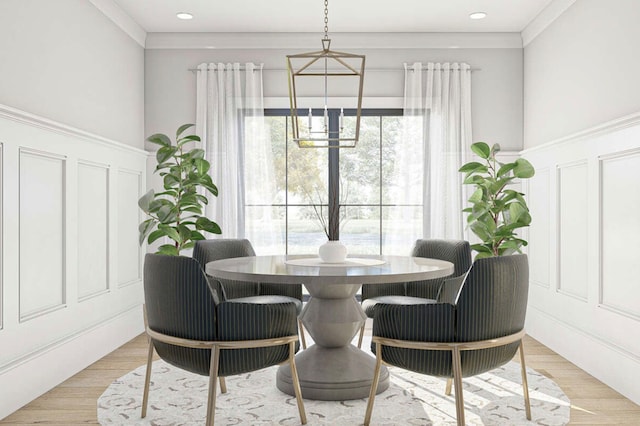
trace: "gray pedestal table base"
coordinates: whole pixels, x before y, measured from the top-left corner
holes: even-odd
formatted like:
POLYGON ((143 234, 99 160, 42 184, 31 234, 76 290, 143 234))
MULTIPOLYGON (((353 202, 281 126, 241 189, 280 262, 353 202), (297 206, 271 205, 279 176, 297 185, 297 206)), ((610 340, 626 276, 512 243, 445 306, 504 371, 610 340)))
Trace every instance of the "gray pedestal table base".
MULTIPOLYGON (((306 285, 311 297, 301 315, 301 320, 316 344, 296 355, 296 365, 304 398, 318 400, 341 400, 368 398, 372 382, 376 359, 349 343, 366 320, 366 316, 354 296, 361 285, 329 284, 306 285)), ((285 364, 279 368, 276 382, 279 390, 294 396, 290 367, 285 364)), ((389 373, 383 365, 376 394, 382 392, 389 387, 389 373)))

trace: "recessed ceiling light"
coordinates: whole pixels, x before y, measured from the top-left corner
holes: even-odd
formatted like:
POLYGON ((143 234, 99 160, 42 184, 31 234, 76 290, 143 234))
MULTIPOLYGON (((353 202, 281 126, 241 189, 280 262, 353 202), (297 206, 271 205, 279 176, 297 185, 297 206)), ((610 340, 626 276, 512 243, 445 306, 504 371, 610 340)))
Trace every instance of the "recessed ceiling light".
POLYGON ((189 13, 184 12, 180 12, 176 14, 177 18, 184 20, 189 20, 193 18, 193 15, 189 13))
POLYGON ((474 12, 475 13, 471 13, 469 16, 470 19, 483 19, 488 15, 484 12, 474 12))

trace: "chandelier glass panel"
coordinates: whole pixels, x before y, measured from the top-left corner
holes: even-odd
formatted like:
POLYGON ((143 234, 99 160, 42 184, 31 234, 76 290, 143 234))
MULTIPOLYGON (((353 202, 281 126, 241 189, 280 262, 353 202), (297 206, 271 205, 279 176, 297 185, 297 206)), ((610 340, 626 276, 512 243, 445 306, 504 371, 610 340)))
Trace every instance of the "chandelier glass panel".
POLYGON ((297 54, 287 55, 288 80, 293 139, 301 148, 354 148, 359 139, 365 60, 365 55, 334 51, 330 49, 331 41, 328 36, 328 0, 324 0, 324 37, 322 41, 322 50, 297 54), (330 126, 329 111, 339 109, 340 113, 337 126, 330 126), (346 123, 345 113, 349 116, 355 114, 355 129, 346 123), (323 105, 317 101, 319 88, 322 89, 323 105))

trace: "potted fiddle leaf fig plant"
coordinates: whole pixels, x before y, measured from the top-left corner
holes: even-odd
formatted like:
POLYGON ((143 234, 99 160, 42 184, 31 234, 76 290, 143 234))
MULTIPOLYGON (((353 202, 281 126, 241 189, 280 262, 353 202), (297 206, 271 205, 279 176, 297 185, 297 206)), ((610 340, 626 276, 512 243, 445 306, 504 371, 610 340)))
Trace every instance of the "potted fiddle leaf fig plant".
POLYGON ((473 161, 463 165, 458 171, 465 173, 464 184, 473 185, 475 190, 469 199, 471 206, 462 210, 468 214, 467 221, 472 232, 480 238, 481 242, 470 247, 477 252, 476 259, 498 256, 509 255, 521 251, 521 246, 526 246, 527 242, 518 236, 515 231, 520 228, 529 226, 531 218, 524 194, 508 187, 516 179, 528 179, 535 175, 534 167, 525 159, 519 158, 513 162, 503 163, 495 158, 500 149, 498 143, 490 147, 485 142, 478 142, 471 145, 471 149, 482 161, 473 161))
POLYGON ((196 147, 189 149, 186 144, 200 142, 200 136, 182 134, 194 124, 184 124, 177 129, 175 146, 165 134, 155 134, 147 138, 148 141, 160 146, 156 154, 157 164, 154 173, 159 173, 163 180, 164 191, 157 193, 152 189, 140 198, 138 202, 139 206, 149 217, 139 225, 139 243, 142 244, 146 238, 149 244, 163 237, 167 237, 174 242, 158 246, 157 254, 179 255, 182 250, 192 248, 197 240, 205 240, 204 231, 220 235, 221 230, 218 224, 203 215, 204 206, 208 203, 208 199, 202 192, 218 196, 218 191, 208 172, 211 165, 204 158, 204 150, 196 147))

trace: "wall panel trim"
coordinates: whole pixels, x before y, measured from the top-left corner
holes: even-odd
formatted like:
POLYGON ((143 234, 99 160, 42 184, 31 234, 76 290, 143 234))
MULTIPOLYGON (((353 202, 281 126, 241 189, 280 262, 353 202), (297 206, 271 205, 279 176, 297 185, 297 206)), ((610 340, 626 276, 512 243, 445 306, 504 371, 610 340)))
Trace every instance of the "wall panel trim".
POLYGON ((21 123, 23 123, 31 127, 35 127, 65 135, 83 139, 85 141, 107 146, 112 149, 116 149, 127 152, 130 154, 137 154, 145 157, 149 155, 147 151, 110 139, 95 134, 40 116, 23 111, 6 105, 0 104, 0 118, 6 118, 21 123))
POLYGON ((640 124, 640 111, 639 111, 592 127, 545 143, 534 147, 525 149, 521 151, 521 155, 526 155, 545 150, 557 148, 563 145, 569 144, 573 142, 585 140, 612 133, 616 131, 635 126, 640 124))

